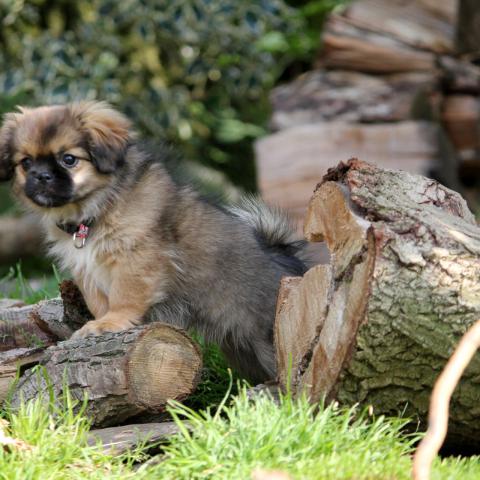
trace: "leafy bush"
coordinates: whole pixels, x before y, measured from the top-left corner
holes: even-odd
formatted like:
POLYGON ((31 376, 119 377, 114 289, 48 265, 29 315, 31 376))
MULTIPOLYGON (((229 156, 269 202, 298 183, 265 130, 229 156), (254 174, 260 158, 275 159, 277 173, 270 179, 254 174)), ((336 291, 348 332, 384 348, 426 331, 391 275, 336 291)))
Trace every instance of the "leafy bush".
POLYGON ((146 136, 169 141, 180 147, 186 157, 221 169, 249 189, 254 189, 254 168, 251 152, 251 140, 261 135, 268 116, 266 93, 301 48, 297 43, 306 24, 298 10, 289 6, 282 0, 251 0, 245 3, 234 0, 122 0, 83 0, 72 2, 65 0, 7 0, 0 3, 0 52, 0 107, 4 112, 17 103, 35 104, 63 102, 75 99, 106 99, 132 117, 137 126, 146 136))

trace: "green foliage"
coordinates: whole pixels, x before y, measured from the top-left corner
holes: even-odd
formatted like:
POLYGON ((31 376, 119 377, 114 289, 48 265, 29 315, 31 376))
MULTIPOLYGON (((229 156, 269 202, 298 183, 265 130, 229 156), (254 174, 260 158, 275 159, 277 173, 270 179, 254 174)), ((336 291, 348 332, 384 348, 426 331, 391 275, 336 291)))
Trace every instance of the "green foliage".
POLYGON ((13 209, 13 204, 10 198, 8 185, 0 185, 0 214, 3 214, 8 212, 13 209))
POLYGON ((69 101, 73 99, 96 98, 108 100, 132 117, 139 129, 146 135, 157 139, 164 138, 181 146, 186 157, 222 169, 249 188, 254 189, 254 172, 250 141, 263 134, 263 126, 267 118, 266 93, 294 56, 292 49, 278 47, 301 35, 304 29, 304 19, 296 9, 290 7, 282 0, 254 0, 247 2, 232 0, 176 0, 172 1, 134 0, 81 0, 74 2, 59 0, 4 0, 0 5, 1 28, 0 33, 0 109, 7 110, 17 103, 37 104, 69 101))
POLYGON ((193 337, 200 345, 204 362, 201 379, 197 388, 185 401, 185 405, 194 410, 206 409, 207 408, 215 409, 225 396, 227 391, 232 395, 238 394, 237 383, 241 380, 238 375, 230 370, 224 357, 218 346, 213 344, 207 344, 199 335, 193 335, 193 337))
POLYGON ((321 45, 320 40, 320 33, 327 15, 337 8, 341 8, 352 0, 286 0, 286 3, 295 8, 301 18, 304 25, 303 30, 286 35, 281 32, 272 32, 267 34, 260 41, 260 45, 268 51, 275 53, 289 54, 297 62, 306 62, 308 66, 311 62, 312 57, 316 54, 321 45))

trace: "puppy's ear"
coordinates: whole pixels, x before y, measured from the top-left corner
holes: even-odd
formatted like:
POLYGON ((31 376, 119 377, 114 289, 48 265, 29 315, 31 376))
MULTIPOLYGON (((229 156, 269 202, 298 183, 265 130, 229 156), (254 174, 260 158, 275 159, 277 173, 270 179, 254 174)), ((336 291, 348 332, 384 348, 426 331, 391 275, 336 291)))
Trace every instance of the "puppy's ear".
POLYGON ((80 122, 81 126, 87 137, 88 147, 91 158, 93 163, 99 172, 104 173, 112 173, 124 163, 127 146, 130 139, 132 138, 131 125, 128 119, 105 102, 81 102, 70 105, 70 109, 74 117, 80 122))
POLYGON ((12 154, 12 142, 13 134, 17 125, 16 122, 16 114, 10 113, 5 115, 2 127, 0 129, 0 181, 8 181, 13 177, 14 169, 12 154))

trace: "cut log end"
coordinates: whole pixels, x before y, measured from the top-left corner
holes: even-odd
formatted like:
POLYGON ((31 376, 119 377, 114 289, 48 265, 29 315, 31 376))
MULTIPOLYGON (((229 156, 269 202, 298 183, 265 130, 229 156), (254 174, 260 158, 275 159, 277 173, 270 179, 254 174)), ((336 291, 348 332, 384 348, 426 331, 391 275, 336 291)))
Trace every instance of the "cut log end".
POLYGON ((163 408, 169 399, 181 400, 194 390, 198 382, 202 366, 201 354, 197 345, 182 331, 164 324, 154 324, 142 333, 129 353, 126 370, 130 398, 134 403, 147 409, 153 411, 163 408))

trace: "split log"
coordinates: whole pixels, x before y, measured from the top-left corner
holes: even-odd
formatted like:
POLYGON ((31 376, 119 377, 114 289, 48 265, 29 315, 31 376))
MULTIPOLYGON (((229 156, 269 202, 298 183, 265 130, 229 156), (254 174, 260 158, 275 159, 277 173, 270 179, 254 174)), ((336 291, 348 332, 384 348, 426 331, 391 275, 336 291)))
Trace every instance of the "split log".
POLYGON ((53 345, 59 340, 63 340, 69 338, 73 332, 87 321, 93 318, 86 305, 81 293, 72 281, 65 280, 60 285, 61 298, 43 301, 33 305, 25 305, 21 300, 7 299, 0 300, 0 405, 4 402, 8 395, 19 374, 24 373, 26 369, 38 364, 42 358, 46 347, 53 345))
POLYGON ((3 310, 15 307, 21 307, 25 306, 25 304, 22 300, 18 299, 3 298, 5 299, 0 299, 0 312, 3 310))
MULTIPOLYGON (((306 391, 313 401, 337 399, 340 403, 371 405, 378 414, 397 415, 402 412, 425 423, 432 385, 461 336, 480 314, 480 229, 460 195, 427 178, 398 171, 384 170, 357 160, 352 160, 329 171, 317 188, 310 204, 305 224, 305 237, 312 241, 326 241, 331 253, 331 265, 314 267, 302 278, 284 281, 279 298, 275 335, 280 379, 285 388, 288 377, 287 368, 292 361, 291 388, 295 393, 306 391), (298 334, 295 338, 289 333, 293 327, 298 334)), ((450 438, 473 445, 479 443, 478 409, 480 360, 477 356, 468 369, 452 401, 450 438)))
POLYGON ((66 385, 72 397, 82 403, 86 397, 87 401, 85 413, 95 426, 117 425, 128 418, 146 411, 155 412, 162 411, 169 399, 181 400, 185 398, 196 388, 201 372, 202 363, 200 349, 183 331, 159 322, 126 331, 78 340, 67 340, 47 349, 41 361, 48 380, 36 369, 28 370, 20 379, 12 396, 12 406, 17 408, 21 401, 41 397, 48 399, 51 392, 59 403, 66 385))
POLYGON ((431 95, 438 89, 438 76, 432 72, 414 72, 382 76, 382 77, 347 71, 314 70, 299 77, 291 83, 275 88, 270 98, 273 108, 271 126, 275 131, 295 126, 335 120, 356 123, 377 123, 409 120, 417 116, 417 112, 421 109, 423 117, 426 109, 431 110, 434 106, 429 107, 431 95))
MULTIPOLYGON (((57 323, 57 327, 53 326, 53 330, 61 334, 63 329, 63 302, 59 299, 52 299, 33 305, 0 309, 0 352, 16 348, 53 345, 58 341, 60 337, 56 335, 48 325, 49 324, 57 323)), ((66 327, 67 329, 63 338, 67 338, 73 332, 66 327)))

